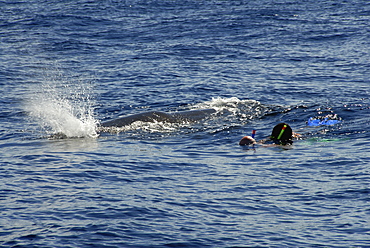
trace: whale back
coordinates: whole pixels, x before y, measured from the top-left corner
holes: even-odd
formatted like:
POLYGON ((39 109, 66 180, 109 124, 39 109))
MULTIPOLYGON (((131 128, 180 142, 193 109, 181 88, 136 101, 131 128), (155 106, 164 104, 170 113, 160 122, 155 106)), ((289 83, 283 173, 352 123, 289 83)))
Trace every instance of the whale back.
POLYGON ((170 113, 166 113, 157 111, 146 112, 128 116, 113 120, 101 123, 101 127, 120 127, 127 126, 137 121, 146 122, 164 122, 173 123, 190 122, 194 122, 203 119, 216 112, 214 109, 206 109, 202 110, 193 110, 170 113))

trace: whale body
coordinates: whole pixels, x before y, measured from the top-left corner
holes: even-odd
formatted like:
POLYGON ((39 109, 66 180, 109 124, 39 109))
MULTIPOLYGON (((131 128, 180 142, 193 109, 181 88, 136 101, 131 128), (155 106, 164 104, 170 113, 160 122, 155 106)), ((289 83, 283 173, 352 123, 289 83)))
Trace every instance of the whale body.
POLYGON ((153 111, 142 113, 132 115, 113 120, 101 123, 101 127, 120 127, 127 126, 137 121, 148 122, 163 122, 174 123, 191 122, 195 122, 204 119, 217 111, 213 109, 205 109, 203 110, 193 110, 176 112, 170 113, 166 113, 158 111, 153 111))

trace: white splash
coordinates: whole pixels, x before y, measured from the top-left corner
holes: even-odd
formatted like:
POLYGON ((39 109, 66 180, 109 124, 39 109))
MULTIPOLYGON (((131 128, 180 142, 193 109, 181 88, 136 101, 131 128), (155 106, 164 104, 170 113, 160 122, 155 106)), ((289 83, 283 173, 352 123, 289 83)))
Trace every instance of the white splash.
POLYGON ((117 134, 123 132, 136 131, 144 133, 172 133, 178 131, 179 128, 185 127, 189 126, 189 123, 172 123, 157 121, 154 120, 153 122, 149 122, 137 121, 134 122, 129 125, 121 127, 101 127, 98 129, 102 132, 117 133, 117 134))
POLYGON ((258 114, 256 113, 260 111, 260 108, 264 108, 263 107, 259 101, 253 100, 240 100, 240 99, 236 97, 224 98, 219 97, 215 98, 212 98, 212 100, 203 102, 195 105, 192 107, 195 109, 201 109, 212 108, 216 110, 218 112, 222 112, 227 111, 233 114, 234 115, 245 115, 246 113, 249 115, 258 114))
POLYGON ((26 105, 26 110, 29 112, 30 116, 37 120, 42 128, 50 135, 56 135, 60 137, 89 137, 94 138, 98 137, 97 128, 98 121, 94 117, 93 111, 94 113, 93 103, 91 97, 91 85, 82 82, 78 82, 74 84, 70 84, 58 77, 57 79, 50 79, 40 85, 40 88, 33 95, 26 105))

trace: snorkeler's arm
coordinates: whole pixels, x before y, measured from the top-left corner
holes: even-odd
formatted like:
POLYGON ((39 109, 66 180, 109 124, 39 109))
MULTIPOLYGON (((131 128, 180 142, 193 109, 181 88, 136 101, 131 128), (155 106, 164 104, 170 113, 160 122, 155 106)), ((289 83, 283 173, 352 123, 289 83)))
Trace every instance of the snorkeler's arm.
POLYGON ((271 138, 269 137, 266 138, 261 140, 256 143, 260 144, 264 144, 269 141, 271 141, 271 138))
POLYGON ((302 135, 298 133, 293 132, 292 137, 296 139, 302 138, 301 137, 302 135))

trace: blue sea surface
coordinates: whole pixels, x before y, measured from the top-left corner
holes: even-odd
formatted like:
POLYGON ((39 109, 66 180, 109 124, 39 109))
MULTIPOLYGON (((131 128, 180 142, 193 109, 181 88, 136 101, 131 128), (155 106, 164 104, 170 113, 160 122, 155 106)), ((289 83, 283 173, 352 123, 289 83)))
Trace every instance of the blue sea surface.
POLYGON ((64 0, 0 1, 0 247, 298 247, 370 247, 370 2, 361 0, 336 1, 326 0, 288 1, 253 0, 249 1, 141 0, 124 1, 64 0), (101 133, 100 122, 148 111, 174 112, 209 108, 216 110, 215 114, 195 123, 135 122, 131 125, 101 133), (238 141, 255 130, 258 141, 269 136, 273 126, 284 121, 303 136, 290 147, 239 147, 238 141), (333 125, 307 126, 309 118, 320 120, 327 118, 340 121, 333 125))

